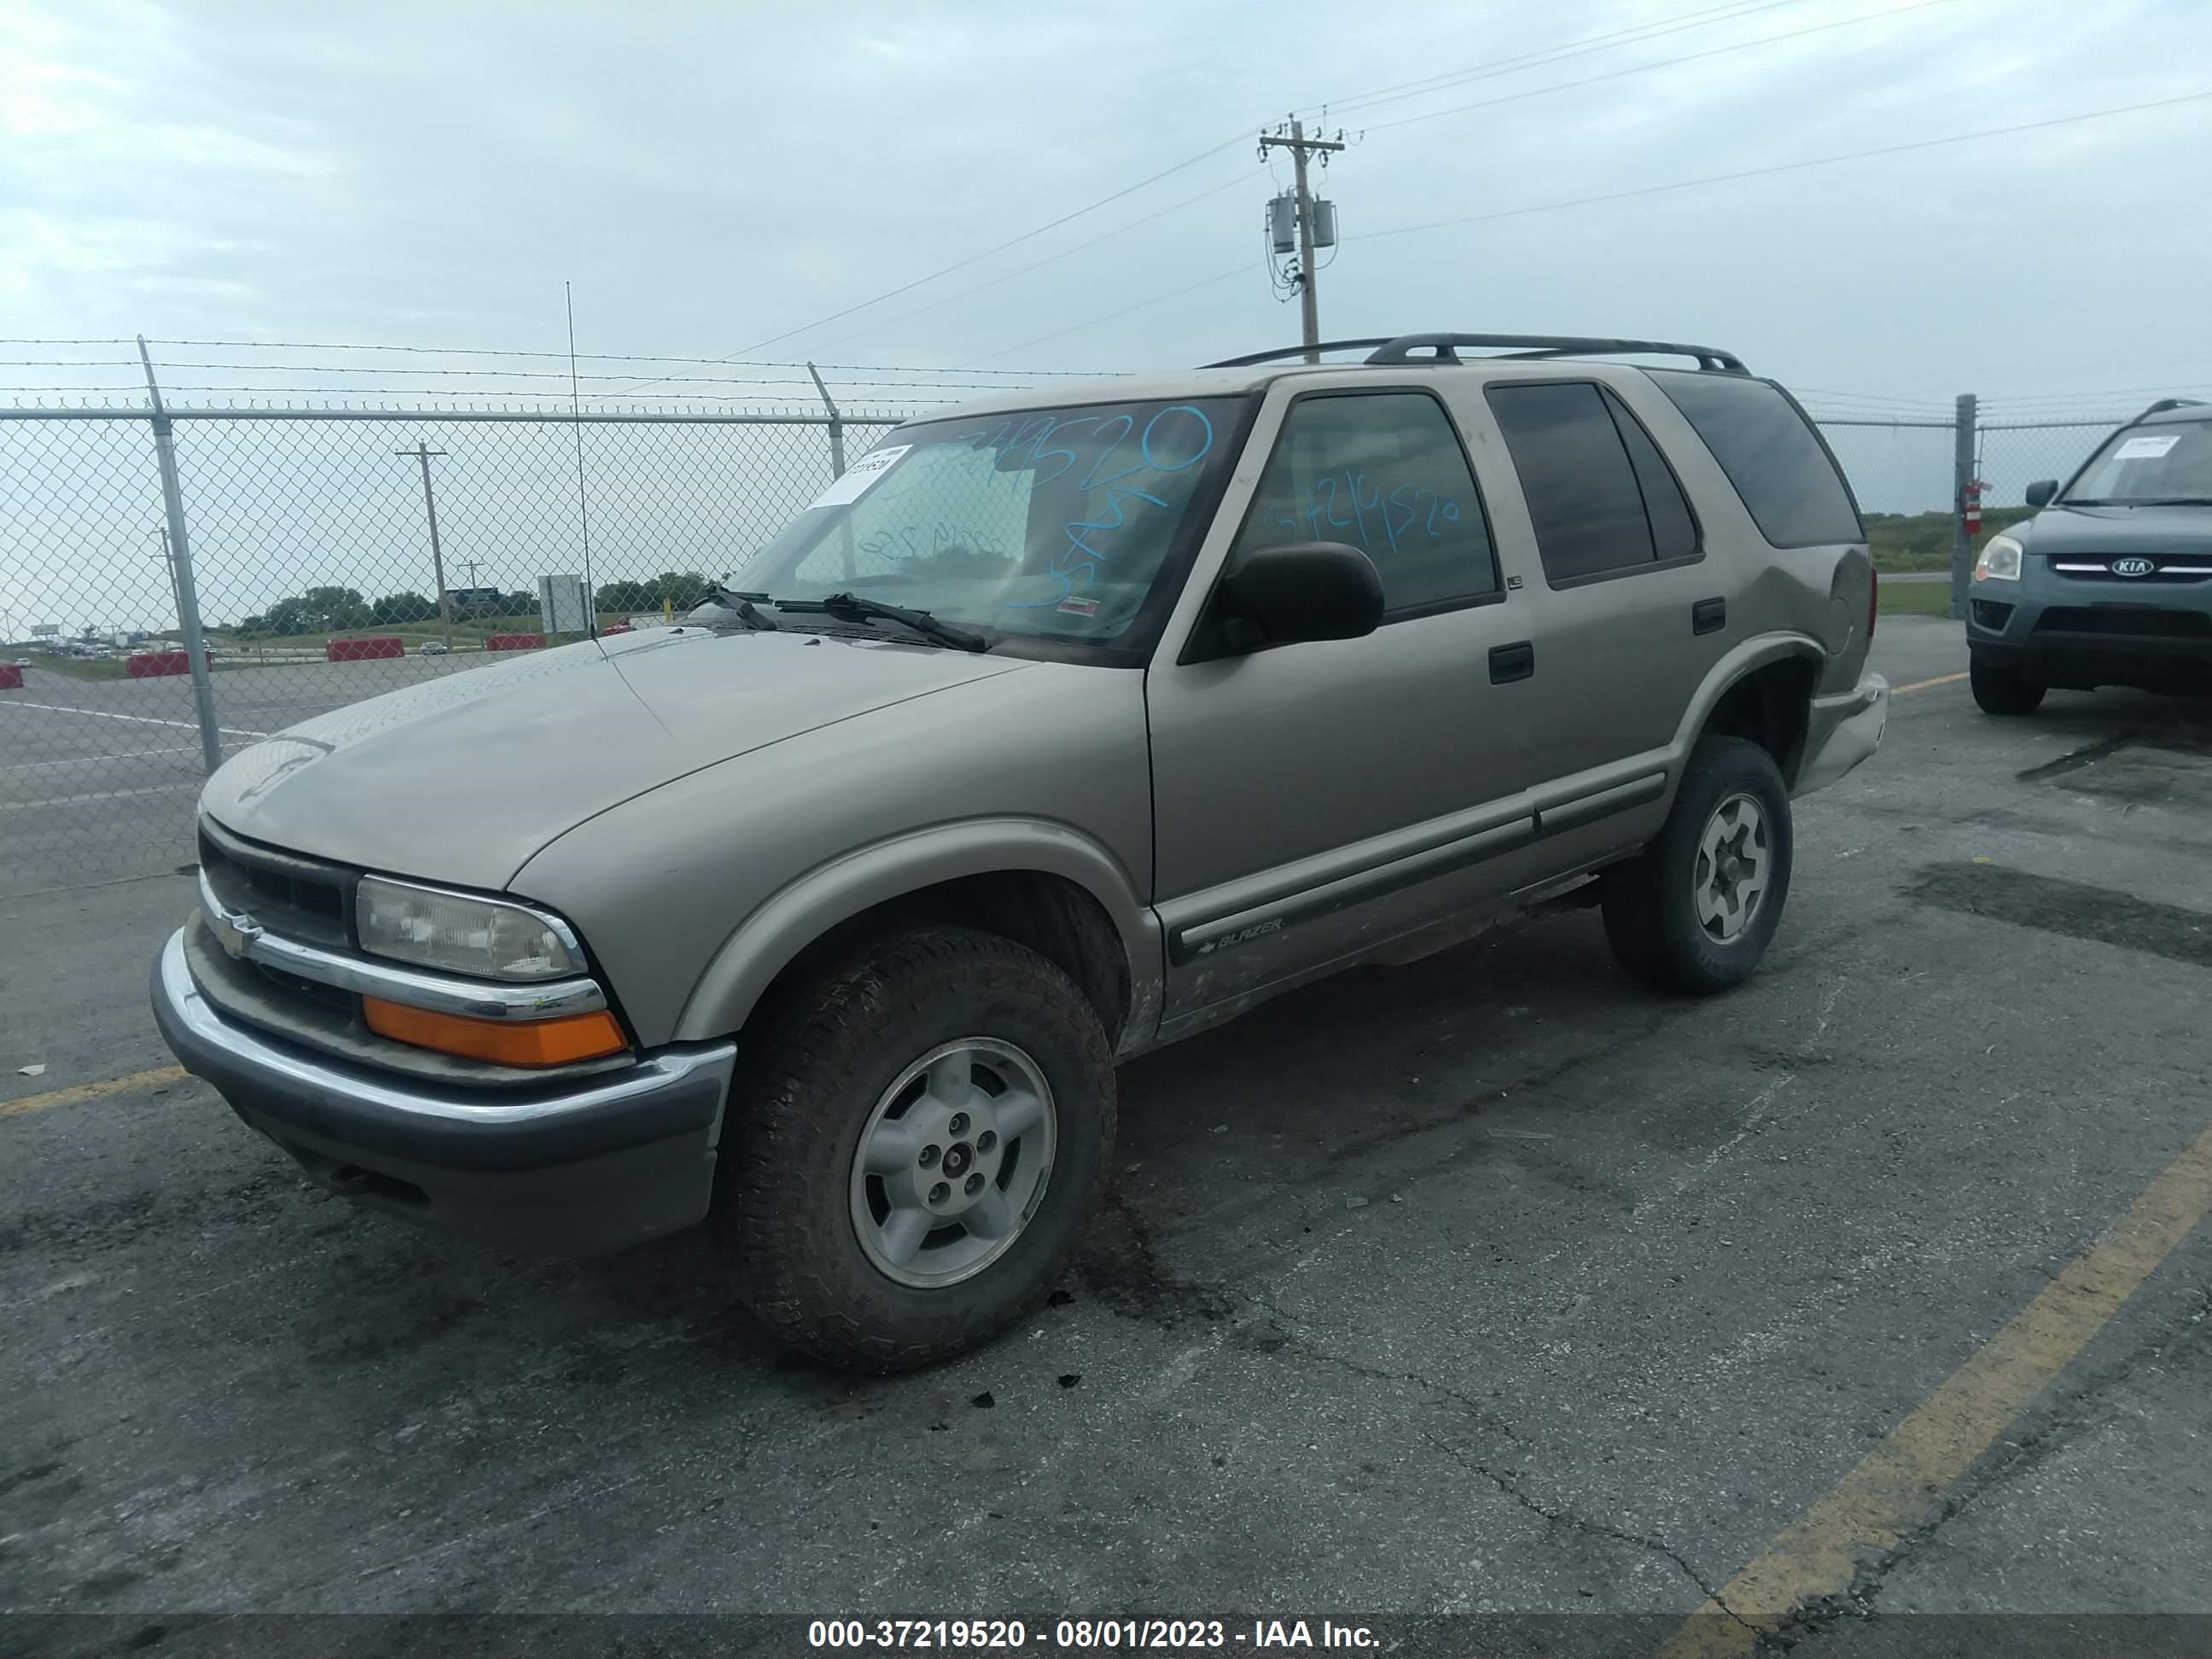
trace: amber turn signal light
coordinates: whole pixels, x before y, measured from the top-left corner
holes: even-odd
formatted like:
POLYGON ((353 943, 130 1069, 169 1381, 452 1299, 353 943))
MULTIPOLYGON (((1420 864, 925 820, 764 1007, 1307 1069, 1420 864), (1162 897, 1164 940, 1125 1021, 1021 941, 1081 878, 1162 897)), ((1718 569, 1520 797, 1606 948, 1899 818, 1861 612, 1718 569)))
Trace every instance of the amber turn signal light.
POLYGON ((603 1010, 535 1021, 497 1021, 447 1014, 366 996, 362 998, 364 1021, 373 1031, 397 1041, 465 1058, 521 1067, 550 1066, 602 1056, 625 1049, 627 1043, 611 1012, 603 1010))

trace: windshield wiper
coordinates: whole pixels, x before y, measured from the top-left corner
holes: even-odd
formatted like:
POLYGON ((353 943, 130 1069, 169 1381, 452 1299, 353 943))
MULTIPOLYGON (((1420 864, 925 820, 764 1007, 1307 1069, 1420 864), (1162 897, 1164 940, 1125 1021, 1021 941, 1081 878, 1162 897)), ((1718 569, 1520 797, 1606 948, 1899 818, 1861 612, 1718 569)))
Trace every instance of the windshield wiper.
POLYGON ((2160 507, 2180 505, 2200 506, 2212 505, 2212 497, 2200 496, 2147 498, 2138 501, 2138 505, 2160 507))
POLYGON ((823 614, 839 621, 855 623, 878 620, 892 621, 941 645, 975 653, 988 651, 989 642, 982 635, 934 618, 930 612, 896 606, 848 592, 832 594, 820 600, 769 599, 778 611, 797 614, 823 614))
POLYGON ((708 591, 708 600, 736 614, 747 628, 757 630, 777 631, 777 623, 757 608, 757 604, 769 602, 766 593, 733 591, 718 583, 711 586, 708 591))

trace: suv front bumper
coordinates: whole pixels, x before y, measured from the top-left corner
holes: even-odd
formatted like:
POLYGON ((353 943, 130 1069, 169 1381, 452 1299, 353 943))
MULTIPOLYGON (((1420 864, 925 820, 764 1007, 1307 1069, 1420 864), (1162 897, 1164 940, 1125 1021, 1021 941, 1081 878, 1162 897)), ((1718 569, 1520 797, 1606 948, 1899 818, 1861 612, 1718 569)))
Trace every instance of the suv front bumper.
POLYGON ((1813 699, 1808 715, 1805 749, 1791 793, 1799 797, 1838 781, 1875 753, 1885 731, 1890 689, 1885 677, 1868 671, 1850 691, 1813 699))
POLYGON ((211 1082, 243 1121, 283 1148, 322 1187, 391 1214, 521 1249, 567 1255, 602 1253, 697 1224, 707 1214, 721 1121, 734 1064, 734 1043, 681 1045, 651 1052, 631 1068, 544 1090, 473 1090, 356 1066, 262 1033, 212 1007, 191 976, 181 929, 167 941, 152 973, 152 1006, 161 1033, 186 1070, 211 1082))

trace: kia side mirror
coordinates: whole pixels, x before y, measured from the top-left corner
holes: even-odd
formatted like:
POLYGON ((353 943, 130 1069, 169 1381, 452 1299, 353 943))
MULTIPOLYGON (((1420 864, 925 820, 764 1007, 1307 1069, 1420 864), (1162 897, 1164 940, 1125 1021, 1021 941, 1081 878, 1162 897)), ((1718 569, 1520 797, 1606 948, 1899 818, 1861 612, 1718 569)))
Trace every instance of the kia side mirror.
POLYGON ((1261 548, 1251 550, 1224 580, 1221 592, 1229 610, 1225 630, 1231 648, 1247 652, 1263 646, 1363 637, 1377 629, 1384 609, 1381 575, 1365 552, 1345 544, 1316 542, 1261 548))
POLYGON ((2029 483, 2026 488, 2025 497, 2027 504, 2033 507, 2039 508, 2048 504, 2055 496, 2059 487, 2056 479, 2044 479, 2029 483))

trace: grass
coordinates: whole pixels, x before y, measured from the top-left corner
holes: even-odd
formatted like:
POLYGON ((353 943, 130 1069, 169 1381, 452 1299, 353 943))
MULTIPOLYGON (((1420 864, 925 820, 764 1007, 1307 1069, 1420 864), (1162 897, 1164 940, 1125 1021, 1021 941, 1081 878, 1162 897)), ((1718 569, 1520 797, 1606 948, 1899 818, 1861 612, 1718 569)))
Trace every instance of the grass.
POLYGON ((1948 583, 1883 584, 1879 593, 1878 615, 1911 615, 1946 617, 1949 612, 1950 590, 1948 583))

